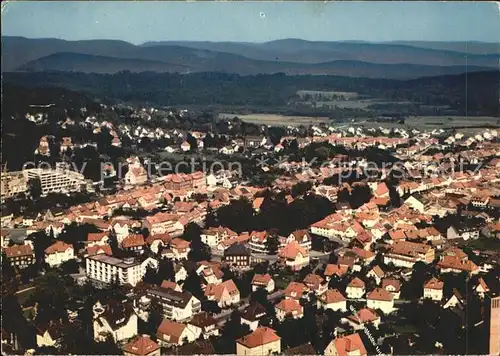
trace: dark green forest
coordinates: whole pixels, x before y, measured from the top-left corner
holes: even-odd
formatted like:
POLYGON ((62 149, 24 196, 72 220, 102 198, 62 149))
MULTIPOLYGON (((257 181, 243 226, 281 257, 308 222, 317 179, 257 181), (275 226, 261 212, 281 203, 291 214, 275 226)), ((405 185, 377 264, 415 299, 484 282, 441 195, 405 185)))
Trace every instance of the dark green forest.
MULTIPOLYGON (((243 76, 234 74, 216 73, 177 74, 148 72, 138 73, 122 72, 115 74, 89 74, 70 72, 4 73, 4 82, 26 87, 58 87, 84 92, 104 102, 114 102, 119 101, 149 104, 163 106, 208 107, 221 110, 233 107, 253 111, 292 113, 298 111, 294 105, 298 98, 296 94, 298 90, 344 91, 357 92, 361 97, 379 99, 389 101, 411 101, 423 106, 445 106, 449 108, 445 115, 465 115, 466 106, 468 116, 499 116, 498 86, 500 77, 498 71, 489 71, 466 74, 423 78, 403 81, 397 80, 357 78, 334 76, 289 76, 282 74, 243 76)), ((300 114, 318 114, 317 110, 310 108, 308 113, 301 110, 300 114)))

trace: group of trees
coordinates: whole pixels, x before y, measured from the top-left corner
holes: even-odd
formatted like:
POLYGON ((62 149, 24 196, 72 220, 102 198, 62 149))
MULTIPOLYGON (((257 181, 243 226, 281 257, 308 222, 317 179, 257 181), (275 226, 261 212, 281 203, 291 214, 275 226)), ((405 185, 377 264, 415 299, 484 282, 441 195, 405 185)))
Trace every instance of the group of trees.
POLYGON ((214 212, 210 212, 211 216, 207 218, 207 223, 212 224, 209 226, 226 226, 237 232, 260 230, 258 231, 275 229, 280 235, 287 235, 296 230, 306 228, 312 223, 320 220, 333 212, 334 208, 333 204, 326 198, 312 194, 307 194, 302 199, 297 199, 288 205, 284 197, 271 197, 265 198, 258 213, 254 211, 249 201, 244 198, 238 200, 234 200, 228 205, 220 208, 214 212))
MULTIPOLYGON (((417 113, 420 106, 447 106, 458 114, 463 114, 465 109, 463 103, 467 94, 469 115, 479 115, 496 116, 498 112, 498 99, 495 95, 499 72, 489 72, 468 73, 467 88, 465 86, 464 74, 433 77, 402 81, 395 80, 329 76, 323 75, 313 76, 307 75, 293 76, 282 73, 243 76, 223 73, 204 73, 182 74, 145 72, 141 73, 120 72, 112 75, 65 72, 5 73, 4 80, 8 83, 16 83, 33 87, 50 85, 61 87, 69 87, 101 97, 112 98, 128 101, 151 102, 161 105, 182 105, 228 107, 232 106, 255 110, 291 110, 290 105, 300 99, 296 93, 305 88, 309 90, 343 91, 356 92, 363 96, 384 99, 390 101, 409 101, 421 104, 416 107, 417 113)), ((308 107, 309 112, 314 112, 316 108, 308 107)))

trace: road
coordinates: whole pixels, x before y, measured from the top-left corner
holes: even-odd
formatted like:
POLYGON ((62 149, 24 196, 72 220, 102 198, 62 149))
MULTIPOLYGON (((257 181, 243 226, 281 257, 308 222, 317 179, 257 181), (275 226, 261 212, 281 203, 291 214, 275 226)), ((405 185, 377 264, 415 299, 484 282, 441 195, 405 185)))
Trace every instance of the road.
MULTIPOLYGON (((225 323, 230 316, 234 309, 227 309, 225 310, 224 310, 220 313, 213 317, 217 320, 217 324, 221 325, 225 323)), ((269 294, 267 299, 272 302, 284 296, 284 292, 283 290, 279 290, 270 294, 269 294)), ((242 311, 247 307, 249 306, 249 299, 247 298, 245 299, 244 300, 244 304, 238 307, 237 310, 241 312, 242 311)))

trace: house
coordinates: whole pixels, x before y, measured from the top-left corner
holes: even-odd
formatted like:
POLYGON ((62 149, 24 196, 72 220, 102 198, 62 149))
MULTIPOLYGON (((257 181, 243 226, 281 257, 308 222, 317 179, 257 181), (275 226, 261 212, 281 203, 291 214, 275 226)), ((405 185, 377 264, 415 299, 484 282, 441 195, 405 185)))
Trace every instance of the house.
POLYGON ((188 292, 184 291, 178 291, 170 288, 156 287, 147 290, 146 295, 148 298, 156 300, 163 308, 164 317, 171 320, 180 321, 186 320, 190 318, 201 310, 201 304, 198 299, 188 292))
POLYGON ((309 234, 307 230, 297 230, 293 232, 283 241, 283 243, 281 247, 283 247, 287 244, 293 241, 297 241, 301 247, 302 247, 307 251, 311 250, 312 242, 312 238, 310 234, 309 234))
POLYGON ((236 340, 236 356, 243 356, 253 355, 257 356, 276 354, 281 354, 281 338, 276 333, 276 331, 268 327, 260 327, 248 335, 236 340))
POLYGON ((341 266, 337 264, 327 264, 324 273, 326 281, 330 282, 330 279, 334 276, 341 277, 345 275, 348 272, 349 268, 348 266, 341 266))
POLYGON ((381 287, 393 295, 394 299, 399 299, 400 295, 401 283, 398 279, 392 278, 384 278, 382 281, 382 285, 381 287))
POLYGON ((184 227, 180 221, 180 217, 176 214, 166 213, 161 212, 154 215, 146 217, 143 222, 143 227, 149 230, 149 234, 152 235, 169 233, 169 234, 173 235, 177 232, 177 236, 183 233, 184 227))
POLYGON ((385 275, 384 271, 377 265, 376 265, 367 273, 367 277, 375 279, 377 285, 379 285, 382 279, 385 275))
MULTIPOLYGON (((404 206, 405 205, 421 213, 424 213, 426 205, 424 201, 420 197, 420 199, 412 195, 413 196, 408 197, 404 202, 404 206)), ((399 194, 404 194, 404 192, 402 193, 399 194)))
POLYGON ((35 263, 36 259, 35 258, 35 254, 32 246, 30 243, 26 243, 22 245, 15 245, 8 247, 2 248, 10 265, 14 267, 23 268, 35 263))
POLYGON ((194 315, 192 319, 188 322, 187 326, 191 329, 194 334, 196 339, 200 338, 202 335, 204 339, 208 339, 212 336, 219 336, 219 330, 217 326, 217 320, 213 316, 205 312, 201 312, 195 315, 194 315))
POLYGON ((232 280, 228 280, 216 285, 212 284, 207 284, 205 291, 205 295, 209 300, 213 300, 217 301, 218 306, 222 308, 237 304, 240 302, 240 293, 234 282, 232 280))
POLYGON ((194 332, 185 324, 173 321, 166 319, 164 319, 159 326, 157 330, 157 337, 159 344, 166 347, 174 345, 176 346, 180 346, 186 343, 190 343, 196 339, 194 332))
POLYGON ((283 321, 286 317, 290 317, 294 319, 299 319, 303 317, 303 308, 297 300, 293 299, 284 299, 275 305, 276 316, 278 320, 283 321))
POLYGON ((437 301, 441 301, 443 297, 443 291, 444 283, 436 278, 434 277, 429 280, 429 281, 425 283, 423 297, 425 298, 429 298, 432 300, 437 301))
POLYGON ((436 266, 439 269, 440 273, 448 273, 450 272, 455 273, 459 273, 466 272, 469 274, 475 274, 479 273, 479 269, 477 265, 472 261, 467 258, 461 258, 457 256, 446 255, 442 255, 436 266))
POLYGON ((297 300, 301 299, 308 290, 308 289, 304 284, 299 282, 291 281, 284 291, 286 300, 287 299, 293 299, 297 300))
POLYGON ((246 307, 241 314, 241 323, 249 326, 250 330, 255 331, 259 325, 260 320, 267 316, 267 311, 261 304, 257 303, 253 303, 246 307))
POLYGON ((337 289, 329 289, 324 293, 319 296, 318 301, 318 307, 322 307, 324 309, 330 309, 336 311, 341 311, 343 312, 347 310, 347 306, 346 299, 337 289))
POLYGON ((112 250, 110 245, 106 244, 107 245, 100 245, 88 246, 84 254, 84 257, 92 256, 100 254, 105 254, 109 256, 112 256, 112 250))
POLYGON ((377 184, 376 188, 373 193, 375 197, 380 198, 389 197, 389 189, 386 184, 385 182, 384 182, 377 184))
POLYGON ((215 227, 203 230, 203 232, 201 235, 202 242, 206 244, 211 247, 216 246, 224 240, 234 238, 238 236, 237 233, 228 228, 219 226, 220 227, 215 227))
POLYGON ((292 241, 279 251, 278 258, 287 266, 291 266, 292 270, 296 271, 309 264, 309 253, 302 247, 301 247, 297 241, 292 241))
POLYGON ((317 295, 320 295, 324 293, 328 288, 328 283, 321 276, 314 274, 309 274, 304 278, 303 282, 306 287, 317 295))
POLYGON ((464 299, 458 291, 454 287, 452 296, 443 304, 443 308, 445 309, 450 308, 454 308, 458 306, 458 307, 463 309, 464 307, 464 299))
POLYGON ((356 311, 354 315, 350 315, 346 317, 341 319, 341 323, 346 323, 352 326, 354 330, 360 330, 364 328, 366 324, 373 324, 376 329, 379 326, 381 319, 375 310, 368 308, 364 308, 356 311))
POLYGON ((479 238, 479 228, 472 226, 457 226, 451 225, 447 230, 446 236, 448 240, 459 239, 467 240, 471 239, 475 239, 479 238))
POLYGON ((130 234, 121 242, 121 246, 124 250, 136 252, 140 253, 144 252, 144 247, 145 243, 144 236, 141 234, 130 234))
POLYGON ((270 274, 255 274, 253 277, 251 284, 252 286, 252 290, 254 293, 257 289, 262 288, 266 289, 267 293, 271 293, 274 291, 275 287, 275 283, 270 274))
POLYGON ((235 267, 240 268, 245 268, 250 266, 251 260, 251 254, 249 249, 245 245, 237 243, 235 243, 230 246, 224 251, 224 261, 228 264, 235 267))
POLYGON ((480 277, 475 288, 476 293, 482 298, 484 298, 484 295, 490 291, 489 287, 488 286, 482 277, 480 277))
POLYGON ((347 285, 346 292, 347 296, 351 299, 355 299, 362 298, 362 297, 365 293, 365 284, 362 280, 357 277, 356 277, 347 285))
POLYGON ((160 252, 162 248, 168 246, 172 240, 172 237, 167 233, 163 234, 161 234, 151 235, 147 237, 146 242, 148 244, 151 251, 156 254, 160 252))
POLYGON ((116 343, 117 343, 127 340, 137 335, 137 328, 138 324, 137 317, 131 303, 125 300, 124 301, 120 301, 112 299, 106 305, 102 305, 99 301, 93 306, 93 330, 94 340, 98 342, 103 342, 110 334, 116 343))
POLYGON ((123 353, 124 351, 124 356, 161 356, 161 350, 159 345, 154 341, 150 339, 149 335, 142 335, 136 337, 122 347, 123 353))
POLYGON ((87 246, 104 245, 108 243, 109 242, 109 238, 108 233, 104 232, 101 232, 97 233, 89 233, 87 236, 87 246))
POLYGON ((170 247, 172 251, 174 259, 179 260, 188 258, 188 254, 191 249, 190 246, 190 242, 179 238, 173 238, 170 244, 170 247))
POLYGON ((189 151, 191 148, 191 146, 189 142, 185 141, 183 143, 182 141, 181 147, 180 145, 182 151, 185 152, 189 151))
POLYGON ((338 337, 332 340, 327 346, 324 352, 325 356, 363 356, 367 356, 367 352, 365 347, 358 333, 357 333, 346 336, 338 337))
POLYGON ((68 261, 75 258, 73 246, 65 243, 61 241, 58 241, 45 249, 45 262, 51 267, 58 266, 64 262, 68 261))
POLYGON ((139 164, 137 165, 131 166, 128 171, 125 175, 125 183, 129 185, 138 185, 146 183, 148 179, 148 175, 146 170, 139 164))
POLYGON ((385 314, 389 314, 394 311, 394 298, 392 294, 383 288, 376 288, 376 289, 368 293, 366 297, 367 301, 367 307, 373 309, 379 309, 385 314))
POLYGON ((36 343, 38 347, 59 347, 59 344, 62 338, 65 327, 68 328, 62 322, 56 321, 52 321, 43 325, 35 324, 36 334, 36 343))

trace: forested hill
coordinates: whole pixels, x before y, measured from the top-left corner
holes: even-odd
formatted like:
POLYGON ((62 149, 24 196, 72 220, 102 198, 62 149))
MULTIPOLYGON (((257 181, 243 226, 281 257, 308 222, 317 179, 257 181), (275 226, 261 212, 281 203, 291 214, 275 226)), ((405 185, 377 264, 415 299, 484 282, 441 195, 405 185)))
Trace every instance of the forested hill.
POLYGON ((473 73, 466 74, 432 77, 404 81, 381 79, 356 78, 335 76, 288 76, 284 74, 245 76, 221 73, 198 73, 182 75, 178 74, 145 72, 141 73, 122 72, 115 74, 91 74, 64 72, 4 73, 4 82, 27 87, 58 87, 84 92, 101 99, 115 99, 125 101, 141 102, 164 106, 183 105, 243 106, 251 109, 256 107, 271 109, 288 107, 297 98, 296 94, 298 90, 314 90, 355 92, 365 97, 393 101, 411 101, 421 105, 448 106, 459 115, 465 114, 465 102, 467 97, 468 115, 499 116, 499 104, 498 95, 500 74, 497 70, 473 73))

